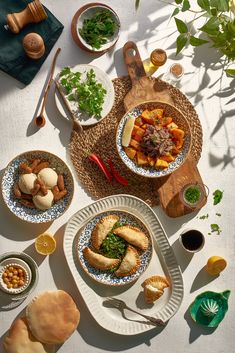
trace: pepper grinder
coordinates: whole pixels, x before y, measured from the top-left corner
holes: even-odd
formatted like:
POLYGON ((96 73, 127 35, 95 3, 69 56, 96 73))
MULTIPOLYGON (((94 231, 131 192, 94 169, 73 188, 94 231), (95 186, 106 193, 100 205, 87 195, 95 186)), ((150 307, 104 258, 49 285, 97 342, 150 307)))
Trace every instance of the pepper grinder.
POLYGON ((47 18, 47 15, 42 5, 39 0, 34 0, 34 1, 28 4, 26 8, 22 11, 17 13, 12 13, 7 15, 7 25, 10 30, 15 34, 19 33, 21 29, 25 26, 30 23, 38 23, 42 21, 47 18))

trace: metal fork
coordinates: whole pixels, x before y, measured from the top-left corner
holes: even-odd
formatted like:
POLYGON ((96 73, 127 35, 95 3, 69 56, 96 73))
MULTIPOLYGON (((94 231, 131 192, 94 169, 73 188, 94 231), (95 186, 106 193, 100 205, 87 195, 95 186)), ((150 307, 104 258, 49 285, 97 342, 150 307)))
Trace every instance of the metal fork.
POLYGON ((143 314, 133 309, 126 305, 126 303, 122 300, 115 298, 111 297, 107 297, 106 300, 107 303, 118 309, 122 311, 122 310, 126 309, 135 313, 143 317, 152 323, 157 326, 165 326, 165 323, 160 319, 154 318, 154 317, 143 314))

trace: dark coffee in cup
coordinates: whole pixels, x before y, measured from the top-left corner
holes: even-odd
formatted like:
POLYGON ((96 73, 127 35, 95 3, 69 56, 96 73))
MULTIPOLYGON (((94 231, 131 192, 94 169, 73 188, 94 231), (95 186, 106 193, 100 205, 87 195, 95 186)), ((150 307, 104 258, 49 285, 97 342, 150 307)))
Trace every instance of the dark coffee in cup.
POLYGON ((189 230, 181 234, 180 238, 182 244, 185 249, 191 252, 196 252, 200 250, 203 246, 205 241, 204 236, 200 231, 196 230, 189 230))

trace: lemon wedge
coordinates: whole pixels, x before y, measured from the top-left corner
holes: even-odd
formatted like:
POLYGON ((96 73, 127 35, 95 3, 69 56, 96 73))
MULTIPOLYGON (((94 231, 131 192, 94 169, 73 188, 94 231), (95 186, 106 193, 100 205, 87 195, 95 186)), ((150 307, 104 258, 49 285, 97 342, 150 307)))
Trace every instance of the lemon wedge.
POLYGON ((206 271, 211 275, 217 275, 224 270, 227 265, 227 263, 225 259, 219 256, 213 256, 208 259, 206 267, 206 271))
POLYGON ((47 233, 43 233, 36 238, 35 244, 35 248, 38 253, 42 255, 49 255, 53 253, 55 251, 56 247, 56 242, 55 238, 51 235, 47 233))
POLYGON ((134 126, 135 121, 135 117, 134 116, 130 116, 128 117, 123 130, 122 141, 122 146, 127 147, 128 147, 131 140, 132 131, 134 126))

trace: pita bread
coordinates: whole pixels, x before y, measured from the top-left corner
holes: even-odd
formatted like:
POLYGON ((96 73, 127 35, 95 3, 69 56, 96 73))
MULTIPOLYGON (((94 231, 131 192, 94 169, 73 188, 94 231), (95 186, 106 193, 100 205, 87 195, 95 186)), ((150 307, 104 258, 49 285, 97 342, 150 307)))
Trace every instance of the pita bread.
POLYGON ((54 346, 50 345, 51 346, 45 345, 35 339, 29 330, 26 319, 25 317, 14 321, 9 331, 8 335, 5 339, 3 344, 4 350, 7 353, 54 353, 54 346))
POLYGON ((34 298, 30 304, 26 307, 26 315, 30 330, 39 341, 50 344, 59 344, 64 342, 68 339, 78 326, 80 318, 80 313, 70 295, 64 291, 60 290, 52 291, 45 292, 34 298))

